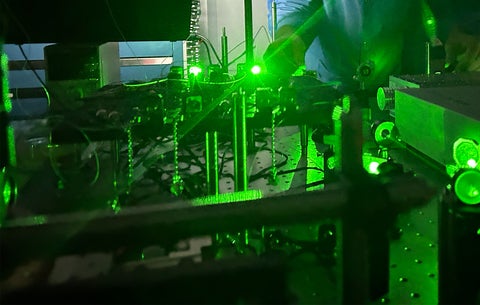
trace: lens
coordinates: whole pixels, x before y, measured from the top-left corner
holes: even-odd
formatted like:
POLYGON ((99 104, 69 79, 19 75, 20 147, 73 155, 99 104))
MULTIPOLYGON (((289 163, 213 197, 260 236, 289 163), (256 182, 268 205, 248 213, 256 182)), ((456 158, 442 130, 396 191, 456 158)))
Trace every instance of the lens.
POLYGON ((467 170, 460 173, 455 180, 454 187, 455 193, 460 200, 465 204, 469 205, 473 205, 480 204, 480 171, 476 170, 467 170))

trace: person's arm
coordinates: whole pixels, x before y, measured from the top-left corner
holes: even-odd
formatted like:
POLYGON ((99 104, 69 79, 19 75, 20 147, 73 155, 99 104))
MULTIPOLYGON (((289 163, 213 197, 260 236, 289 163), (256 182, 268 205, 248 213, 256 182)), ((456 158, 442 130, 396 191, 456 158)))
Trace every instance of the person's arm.
POLYGON ((436 18, 439 25, 440 39, 444 42, 446 67, 447 71, 480 71, 480 1, 476 0, 430 0, 429 4, 431 5, 436 18))
POLYGON ((471 34, 459 25, 455 25, 451 30, 445 44, 445 50, 446 54, 445 65, 446 69, 452 70, 457 72, 468 71, 480 71, 480 34, 471 34))
POLYGON ((446 64, 455 65, 455 71, 480 71, 480 1, 476 0, 460 0, 453 3, 454 19, 454 23, 450 31, 445 44, 446 58, 446 64))
POLYGON ((323 0, 279 0, 277 7, 278 9, 279 27, 276 32, 276 39, 268 47, 263 56, 264 62, 268 72, 279 75, 290 75, 300 66, 304 64, 305 53, 308 47, 312 42, 315 36, 315 27, 319 20, 322 13, 321 9, 323 0))
POLYGON ((264 63, 268 73, 284 76, 289 76, 300 66, 304 65, 305 54, 307 47, 304 41, 300 36, 296 34, 296 30, 291 26, 286 25, 279 27, 276 34, 276 38, 267 48, 263 56, 264 63))

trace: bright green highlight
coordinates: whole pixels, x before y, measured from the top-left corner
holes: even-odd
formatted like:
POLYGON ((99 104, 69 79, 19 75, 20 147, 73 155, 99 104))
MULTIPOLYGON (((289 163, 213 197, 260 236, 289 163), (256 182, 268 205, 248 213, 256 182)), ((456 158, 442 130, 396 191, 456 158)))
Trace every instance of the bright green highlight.
POLYGON ((380 174, 379 170, 379 166, 383 163, 386 162, 386 159, 374 156, 368 153, 364 153, 362 159, 363 157, 363 164, 364 168, 367 172, 371 174, 376 175, 380 174))
POLYGON ((4 109, 0 109, 0 111, 4 111, 9 112, 11 111, 12 107, 11 101, 9 97, 9 84, 7 75, 8 67, 8 59, 7 54, 4 53, 0 54, 0 61, 2 77, 2 82, 3 94, 2 98, 4 102, 4 109))
POLYGON ((469 159, 467 162, 467 164, 470 168, 474 168, 478 165, 477 161, 473 159, 469 159))
POLYGON ((303 76, 306 70, 306 66, 304 65, 300 65, 297 69, 292 75, 293 76, 303 76))
POLYGON ((113 199, 110 204, 111 207, 114 212, 114 213, 118 213, 121 209, 119 204, 118 199, 113 199))
POLYGON ((5 200, 5 190, 7 182, 6 181, 6 169, 7 168, 3 167, 0 172, 0 191, 2 191, 2 197, 0 197, 1 201, 0 202, 0 209, 2 204, 3 205, 6 204, 7 200, 5 200))
MULTIPOLYGON (((324 167, 323 158, 316 158, 317 154, 317 149, 316 145, 314 141, 308 141, 307 146, 308 144, 307 151, 307 156, 312 156, 307 158, 307 168, 317 168, 319 169, 324 167)), ((309 184, 314 184, 319 181, 324 180, 324 172, 316 170, 307 170, 306 173, 307 178, 306 183, 309 184)), ((319 184, 310 186, 305 190, 310 191, 319 190, 324 188, 324 184, 319 184)), ((296 160, 298 159, 300 164, 301 154, 301 150, 295 150, 296 153, 299 154, 296 160)), ((308 133, 308 137, 312 136, 311 135, 311 131, 307 127, 308 133)), ((292 181, 293 179, 293 174, 292 175, 292 181)), ((293 152, 292 155, 293 158, 293 152)))
POLYGON ((380 164, 378 163, 379 162, 373 161, 369 164, 368 168, 368 172, 372 174, 378 175, 379 173, 378 168, 380 164))
POLYGON ((231 193, 227 193, 197 198, 192 201, 193 206, 199 206, 217 204, 235 202, 248 201, 260 199, 264 196, 260 190, 248 190, 246 191, 231 193))
POLYGON ((448 177, 453 178, 456 173, 458 170, 457 166, 456 165, 448 164, 446 166, 446 173, 450 176, 448 177))
POLYGON ((342 104, 344 114, 345 113, 349 113, 351 108, 351 100, 350 96, 345 96, 342 100, 342 104))
POLYGON ((473 170, 467 170, 461 173, 456 179, 454 183, 454 187, 455 193, 460 200, 465 204, 470 205, 475 205, 480 204, 480 171, 471 169, 473 170))
POLYGON ((3 213, 5 210, 3 209, 13 201, 15 200, 17 193, 16 185, 15 184, 13 180, 9 179, 8 172, 7 174, 7 170, 4 166, 0 172, 0 189, 1 193, 0 202, 0 213, 2 214, 0 218, 0 222, 4 217, 3 213))
POLYGON ((251 73, 255 75, 257 75, 261 73, 261 67, 257 65, 254 65, 251 69, 251 73))
POLYGON ((3 198, 3 202, 4 204, 8 204, 12 195, 12 187, 8 181, 6 181, 4 187, 3 185, 3 190, 2 194, 3 198))
POLYGON ((12 126, 8 126, 7 129, 7 137, 8 143, 7 143, 9 150, 9 161, 11 166, 15 166, 17 165, 16 158, 16 150, 15 141, 14 130, 12 126))
MULTIPOLYGON (((157 80, 143 83, 127 83, 123 84, 124 86, 129 87, 137 87, 148 86, 160 83, 167 81, 167 79, 159 79, 161 80, 157 80)), ((161 94, 158 95, 161 97, 161 94)))
POLYGON ((198 76, 202 71, 203 70, 199 67, 197 66, 193 66, 189 68, 189 74, 193 74, 194 76, 198 76))
POLYGON ((480 227, 477 231, 477 235, 480 235, 480 227))

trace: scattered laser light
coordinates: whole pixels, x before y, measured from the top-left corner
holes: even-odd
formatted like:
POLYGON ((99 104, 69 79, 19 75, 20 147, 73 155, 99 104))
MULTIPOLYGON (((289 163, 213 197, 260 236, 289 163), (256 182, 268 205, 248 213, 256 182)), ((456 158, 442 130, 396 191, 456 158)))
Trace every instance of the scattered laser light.
POLYGON ((378 169, 380 164, 378 162, 374 161, 373 161, 369 164, 368 168, 368 172, 372 174, 378 175, 379 174, 379 170, 378 169))
POLYGON ((202 71, 203 70, 199 67, 197 66, 193 66, 189 68, 189 73, 195 76, 198 76, 202 71))
POLYGON ((6 205, 9 202, 12 195, 12 189, 10 183, 7 181, 4 186, 3 189, 2 195, 3 197, 3 201, 6 205))
POLYGON ((467 165, 471 168, 473 168, 477 167, 478 164, 476 160, 472 159, 470 159, 467 161, 467 165))
POLYGON ((257 65, 254 65, 251 69, 251 73, 255 75, 257 75, 261 73, 261 67, 257 65))

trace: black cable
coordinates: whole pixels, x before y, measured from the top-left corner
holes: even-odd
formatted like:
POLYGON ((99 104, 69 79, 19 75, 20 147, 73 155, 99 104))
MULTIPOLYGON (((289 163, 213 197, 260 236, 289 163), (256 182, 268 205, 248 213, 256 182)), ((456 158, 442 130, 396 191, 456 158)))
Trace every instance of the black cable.
POLYGON ((268 42, 270 43, 272 42, 272 38, 271 38, 269 33, 267 29, 263 24, 258 30, 254 37, 254 41, 256 39, 262 29, 263 29, 266 35, 268 42))
MULTIPOLYGON (((34 118, 34 116, 33 114, 29 114, 29 110, 24 107, 23 106, 21 102, 18 100, 20 100, 19 95, 19 89, 21 88, 16 87, 15 90, 15 101, 16 101, 18 106, 21 110, 21 111, 25 113, 28 118, 34 118)), ((24 58, 26 59, 24 64, 21 70, 29 69, 29 63, 30 63, 26 58, 26 54, 23 54, 24 58)), ((48 104, 48 95, 46 92, 47 102, 48 104)), ((31 68, 30 70, 32 70, 31 68)))
POLYGON ((287 174, 299 171, 308 170, 316 170, 322 172, 324 172, 324 170, 320 168, 314 167, 299 167, 301 168, 297 168, 289 170, 282 171, 278 172, 278 175, 287 174))
MULTIPOLYGON (((29 34, 26 30, 22 23, 18 20, 17 16, 15 16, 7 3, 7 1, 1 1, 8 12, 8 14, 19 27, 25 36, 27 42, 31 42, 31 38, 29 34)), ((2 34, 4 34, 3 32, 2 34)))
POLYGON ((317 186, 325 184, 325 180, 323 179, 313 182, 305 184, 305 189, 306 189, 317 186))
POLYGON ((105 3, 107 7, 109 14, 112 20, 117 31, 120 35, 125 43, 132 53, 135 58, 137 59, 138 63, 140 63, 138 56, 135 53, 133 49, 129 43, 128 42, 117 21, 114 15, 108 0, 105 0, 105 3))
MULTIPOLYGON (((209 39, 204 36, 200 34, 195 34, 195 36, 197 36, 206 42, 211 48, 213 53, 220 65, 222 64, 222 60, 221 59, 216 51, 215 47, 213 45, 209 39)), ((223 66, 222 67, 223 69, 223 66)))
MULTIPOLYGON (((264 29, 267 34, 267 36, 269 43, 271 43, 271 39, 269 35, 267 30, 266 30, 265 26, 261 26, 257 31, 254 37, 254 42, 255 40, 262 29, 264 29)), ((236 62, 237 61, 244 56, 245 56, 246 52, 247 51, 243 51, 242 53, 233 59, 229 62, 229 66, 236 62)), ((245 42, 244 40, 236 45, 231 49, 230 49, 228 53, 230 53, 242 45, 246 43, 245 42)), ((255 46, 254 47, 255 49, 255 46)))
POLYGON ((210 49, 208 43, 207 43, 203 40, 200 41, 204 44, 204 45, 207 51, 207 55, 208 59, 210 65, 213 65, 212 58, 211 59, 210 49))
MULTIPOLYGON (((254 40, 255 40, 262 29, 263 28, 267 34, 267 37, 270 44, 271 40, 271 39, 269 35, 267 30, 266 30, 265 26, 262 25, 257 31, 255 35, 254 36, 254 40)), ((236 45, 228 51, 229 54, 244 44, 245 44, 245 41, 242 41, 236 45)), ((245 54, 245 53, 246 52, 242 53, 245 54)))
MULTIPOLYGON (((258 172, 257 173, 250 176, 249 181, 254 181, 258 179, 266 177, 271 170, 272 168, 272 166, 263 169, 258 172)), ((278 151, 275 152, 285 158, 281 163, 274 165, 278 168, 285 166, 287 163, 289 158, 288 155, 282 152, 278 151)), ((271 150, 269 149, 263 149, 266 150, 271 150)))
MULTIPOLYGON (((40 83, 46 95, 48 106, 50 106, 52 97, 54 97, 56 102, 62 103, 64 107, 65 106, 65 102, 61 99, 56 96, 56 93, 49 90, 46 84, 39 75, 32 65, 30 60, 26 54, 21 44, 18 44, 19 49, 21 53, 24 58, 26 63, 29 70, 31 70, 36 78, 40 83)), ((85 119, 85 114, 81 117, 85 119)), ((96 119, 94 118, 90 118, 94 120, 96 119)), ((76 128, 80 129, 78 126, 76 128)))
POLYGON ((241 54, 229 62, 229 66, 236 62, 237 61, 241 58, 246 54, 246 52, 242 52, 241 54))
POLYGON ((206 173, 206 169, 205 165, 206 164, 201 162, 199 156, 198 156, 188 147, 184 148, 183 149, 191 156, 179 156, 179 160, 181 157, 182 159, 185 158, 189 157, 190 162, 192 162, 201 169, 202 172, 206 173))
MULTIPOLYGON (((92 187, 97 182, 100 176, 100 159, 95 147, 95 149, 93 153, 95 160, 95 166, 96 168, 95 175, 89 183, 92 187)), ((49 158, 52 169, 57 176, 62 182, 66 182, 66 180, 61 172, 59 167, 56 164, 53 156, 51 151, 49 149, 49 158)), ((81 128, 73 123, 72 122, 63 120, 62 123, 68 125, 73 128, 79 131, 82 135, 86 141, 89 146, 93 142, 92 141, 86 132, 81 128)))
POLYGON ((47 98, 49 95, 49 91, 48 93, 47 87, 45 83, 42 79, 38 74, 31 63, 31 62, 28 58, 21 44, 18 44, 18 46, 23 56, 28 67, 34 74, 38 81, 39 81, 46 92, 47 94, 47 98))

